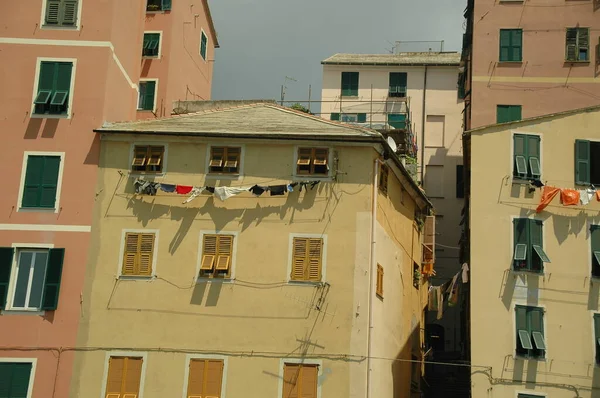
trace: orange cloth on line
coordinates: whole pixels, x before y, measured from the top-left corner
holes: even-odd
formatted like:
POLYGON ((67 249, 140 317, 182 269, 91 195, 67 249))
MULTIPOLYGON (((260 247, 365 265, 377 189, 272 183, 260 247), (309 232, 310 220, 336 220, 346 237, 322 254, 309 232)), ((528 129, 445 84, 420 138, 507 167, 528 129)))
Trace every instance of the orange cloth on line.
POLYGON ((549 205, 553 198, 557 195, 560 190, 559 188, 552 187, 548 186, 544 186, 542 194, 541 201, 536 210, 536 214, 540 212, 549 205))
POLYGON ((597 190, 596 193, 596 197, 599 202, 600 200, 600 190, 597 190))
POLYGON ((561 192, 561 201, 563 205, 567 206, 574 205, 578 205, 580 200, 580 195, 579 191, 571 189, 562 189, 561 192))

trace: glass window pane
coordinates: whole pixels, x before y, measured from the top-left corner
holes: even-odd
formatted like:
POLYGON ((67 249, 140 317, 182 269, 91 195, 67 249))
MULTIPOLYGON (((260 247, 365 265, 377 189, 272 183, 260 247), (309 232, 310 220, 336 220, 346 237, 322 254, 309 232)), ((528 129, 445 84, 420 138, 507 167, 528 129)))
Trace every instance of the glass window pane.
POLYGON ((532 343, 531 340, 529 333, 525 330, 519 330, 519 337, 521 344, 521 346, 525 349, 533 349, 532 343))
POLYGON ((26 303, 26 298, 28 289, 29 281, 29 277, 30 273, 33 254, 32 252, 21 252, 19 256, 18 263, 17 280, 16 280, 14 296, 13 303, 13 307, 24 308, 26 303))
POLYGON ((542 247, 537 245, 533 245, 533 247, 535 251, 543 262, 550 263, 550 259, 549 258, 544 251, 542 247))
POLYGON ((29 301, 29 307, 34 308, 41 308, 41 303, 43 291, 48 253, 46 252, 36 252, 34 259, 34 265, 33 276, 31 286, 31 291, 29 301))
POLYGON ((544 338, 541 332, 533 332, 532 335, 536 348, 540 350, 546 350, 544 338))
POLYGON ((517 244, 515 248, 514 260, 525 260, 526 258, 527 249, 527 245, 523 244, 517 244))
POLYGON ((515 157, 517 170, 517 173, 521 175, 526 175, 527 173, 527 165, 525 157, 520 155, 515 157))

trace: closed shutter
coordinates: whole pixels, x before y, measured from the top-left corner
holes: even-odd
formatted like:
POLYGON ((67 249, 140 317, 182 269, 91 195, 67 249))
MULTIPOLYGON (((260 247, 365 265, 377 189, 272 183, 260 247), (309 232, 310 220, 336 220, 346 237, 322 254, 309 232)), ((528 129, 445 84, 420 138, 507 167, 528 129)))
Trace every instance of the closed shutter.
POLYGON ((578 40, 577 47, 578 49, 577 60, 582 61, 588 61, 589 57, 589 28, 578 28, 578 40))
POLYGON ((594 314, 594 342, 596 357, 596 363, 600 365, 600 314, 594 314))
POLYGON ((75 25, 77 21, 78 1, 76 0, 63 0, 62 16, 61 25, 75 25))
POLYGON ((152 273, 152 269, 155 234, 133 233, 126 233, 123 263, 122 268, 122 275, 133 276, 150 276, 152 273))
POLYGON ((309 259, 308 268, 308 280, 313 281, 321 281, 322 256, 323 240, 319 238, 320 239, 309 239, 309 251, 308 255, 309 259))
POLYGON ((200 53, 202 57, 202 58, 206 60, 207 50, 207 37, 203 32, 201 35, 201 44, 200 53))
POLYGON ((513 257, 514 261, 514 270, 521 270, 527 268, 527 265, 531 256, 531 249, 529 243, 529 236, 528 219, 521 218, 513 220, 514 232, 514 253, 513 257))
POLYGON ((215 360, 211 359, 207 360, 201 359, 191 359, 189 366, 189 370, 187 394, 188 398, 221 398, 221 392, 222 382, 224 363, 222 360, 215 360))
POLYGON ((284 364, 283 387, 283 398, 299 398, 298 388, 301 381, 300 374, 300 366, 292 364, 284 364))
POLYGON ((27 161, 26 173, 24 183, 23 194, 21 206, 24 207, 38 207, 41 199, 41 182, 43 177, 44 157, 42 156, 28 156, 27 161))
POLYGON ((233 236, 227 235, 218 235, 218 242, 216 268, 218 270, 216 271, 229 272, 232 254, 233 242, 233 236))
POLYGON ((205 377, 204 378, 205 368, 205 360, 201 360, 191 359, 189 366, 188 387, 187 394, 188 398, 198 397, 202 397, 205 377))
POLYGON ((366 121, 366 113, 358 113, 357 116, 357 122, 361 123, 365 123, 366 121))
POLYGON ((135 358, 129 357, 125 359, 125 365, 123 381, 122 394, 122 398, 136 398, 139 394, 140 382, 142 366, 142 358, 135 358))
POLYGON ((305 271, 308 260, 307 254, 309 242, 309 238, 293 238, 293 248, 292 265, 291 280, 305 280, 305 271))
POLYGON ((511 48, 510 61, 522 61, 522 29, 512 29, 511 32, 511 48))
POLYGON ((527 319, 527 312, 526 307, 522 306, 516 306, 515 311, 516 337, 516 341, 517 347, 516 349, 517 353, 522 355, 527 353, 527 349, 523 347, 522 342, 521 344, 522 339, 521 334, 523 332, 529 334, 527 319))
POLYGON ((43 167, 41 175, 41 180, 39 203, 39 207, 46 208, 54 208, 56 203, 57 189, 61 158, 58 156, 43 156, 43 167))
POLYGON ((339 121, 340 119, 340 113, 331 113, 330 118, 330 120, 335 121, 339 121))
POLYGON ((575 180, 576 184, 586 185, 590 183, 590 141, 584 140, 575 140, 575 180))
POLYGON ((509 118, 508 115, 508 107, 504 105, 497 105, 497 123, 503 123, 507 122, 509 118))
POLYGON ((14 249, 10 247, 0 247, 0 309, 5 309, 6 303, 12 268, 14 252, 14 249))
POLYGON ((124 259, 123 257, 122 274, 125 275, 135 275, 135 271, 137 267, 137 259, 139 234, 133 233, 127 233, 125 238, 124 259))
POLYGON ((528 168, 527 168, 526 137, 525 135, 515 134, 513 138, 514 142, 513 146, 514 158, 513 175, 519 177, 526 177, 528 168))
POLYGON ((314 365, 301 365, 301 373, 300 388, 301 398, 317 398, 317 392, 318 370, 318 366, 314 365))
POLYGON ((43 291, 42 308, 44 310, 56 310, 58 306, 59 295, 62 276, 62 272, 64 259, 65 249, 59 248, 61 249, 50 249, 49 252, 48 261, 45 278, 43 291))
POLYGON ((566 60, 573 61, 577 61, 577 28, 567 28, 566 33, 566 50, 565 56, 566 60))
POLYGON ((500 61, 509 61, 510 57, 510 31, 505 29, 501 29, 500 32, 499 45, 500 49, 499 58, 500 61))
POLYGON ((511 105, 513 106, 509 106, 509 121, 520 121, 522 118, 522 107, 519 105, 511 105))
POLYGON ((139 259, 139 275, 146 276, 150 276, 152 273, 152 268, 155 234, 141 234, 140 240, 139 259))
POLYGON ((142 109, 145 110, 149 110, 153 111, 154 109, 155 90, 156 86, 156 82, 154 81, 148 81, 144 83, 145 85, 145 91, 144 93, 142 109))
POLYGON ((45 23, 50 25, 54 25, 59 23, 60 13, 60 8, 61 0, 47 0, 45 19, 45 23))
POLYGON ((171 10, 172 6, 172 1, 170 0, 161 0, 162 2, 161 7, 163 11, 167 11, 171 10))
POLYGON ((391 72, 389 76, 389 85, 390 87, 401 88, 406 89, 407 83, 407 73, 397 72, 391 72))
POLYGON ((32 365, 31 363, 14 363, 7 362, 3 363, 0 363, 0 398, 26 398, 28 395, 29 383, 31 375, 32 365))
POLYGON ((357 72, 352 72, 350 76, 350 83, 351 95, 357 96, 358 95, 359 83, 359 73, 357 72))
POLYGON ((110 357, 109 362, 109 368, 107 377, 106 394, 106 398, 122 398, 121 396, 123 381, 125 362, 126 358, 120 357, 110 357))
POLYGON ((206 371, 206 375, 205 388, 203 397, 209 398, 220 398, 221 394, 222 376, 224 364, 222 360, 207 360, 205 366, 206 371))
POLYGON ((590 228, 590 234, 592 270, 592 277, 600 277, 600 225, 592 225, 590 228))

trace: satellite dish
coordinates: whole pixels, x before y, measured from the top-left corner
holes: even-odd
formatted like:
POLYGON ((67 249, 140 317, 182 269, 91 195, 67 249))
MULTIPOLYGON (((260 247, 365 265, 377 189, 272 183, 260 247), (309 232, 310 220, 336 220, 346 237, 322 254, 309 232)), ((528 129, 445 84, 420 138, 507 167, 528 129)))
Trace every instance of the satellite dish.
POLYGON ((394 152, 396 152, 397 148, 397 145, 395 141, 392 137, 388 137, 387 140, 388 145, 389 145, 394 152))

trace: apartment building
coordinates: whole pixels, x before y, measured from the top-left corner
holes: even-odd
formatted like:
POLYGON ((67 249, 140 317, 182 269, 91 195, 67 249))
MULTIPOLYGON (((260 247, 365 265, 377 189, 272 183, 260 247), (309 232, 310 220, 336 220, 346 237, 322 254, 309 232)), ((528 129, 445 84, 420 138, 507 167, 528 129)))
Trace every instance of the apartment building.
MULTIPOLYGON (((5 171, 4 193, 0 199, 0 338, 3 344, 0 359, 0 395, 11 397, 68 397, 82 303, 82 291, 91 233, 100 142, 93 130, 105 121, 136 120, 142 74, 144 34, 148 17, 146 1, 32 0, 3 3, 0 15, 0 51, 4 73, 0 77, 2 116, 0 123, 4 143, 9 149, 0 161, 5 171)), ((185 7, 176 1, 168 11, 166 1, 155 18, 169 19, 169 15, 190 12, 189 2, 185 7)), ((208 22, 202 29, 206 31, 209 61, 216 42, 208 22)), ((189 40, 201 41, 201 24, 207 19, 199 17, 197 31, 189 30, 189 40)), ((185 90, 174 90, 163 98, 185 98, 185 90)), ((203 2, 193 6, 202 15, 203 2)))
POLYGON ((599 197, 595 188, 600 184, 598 124, 600 120, 599 106, 473 129, 465 134, 465 147, 469 149, 468 166, 471 176, 470 198, 471 332, 471 380, 473 397, 489 396, 513 398, 566 397, 596 398, 600 387, 600 316, 599 299, 600 254, 599 197))
MULTIPOLYGON (((336 54, 323 61, 322 117, 373 128, 394 139, 398 147, 398 152, 404 159, 407 168, 415 167, 414 179, 421 182, 436 211, 436 276, 431 279, 433 284, 440 285, 452 278, 460 268, 458 247, 461 231, 461 211, 463 207, 463 167, 461 134, 462 130, 463 93, 456 90, 459 71, 460 54, 453 52, 414 52, 391 54, 336 54)), ((432 315, 430 322, 435 325, 441 345, 436 345, 436 351, 461 352, 460 307, 449 308, 443 319, 438 320, 432 315)))
POLYGON ((423 340, 422 327, 428 279, 421 276, 423 248, 432 249, 431 203, 408 174, 381 134, 375 131, 328 121, 270 103, 236 105, 230 101, 226 108, 191 103, 179 105, 191 113, 157 120, 105 124, 96 131, 101 138, 96 210, 82 306, 82 324, 76 345, 90 349, 78 351, 72 396, 135 396, 149 398, 180 396, 234 397, 239 396, 318 397, 409 396, 411 389, 419 391, 423 340))
POLYGON ((595 105, 599 103, 598 90, 600 79, 598 75, 600 23, 598 16, 600 9, 597 0, 566 1, 562 0, 469 0, 465 13, 467 27, 463 42, 462 65, 464 69, 462 79, 466 94, 465 103, 465 130, 492 124, 506 122, 595 105))

